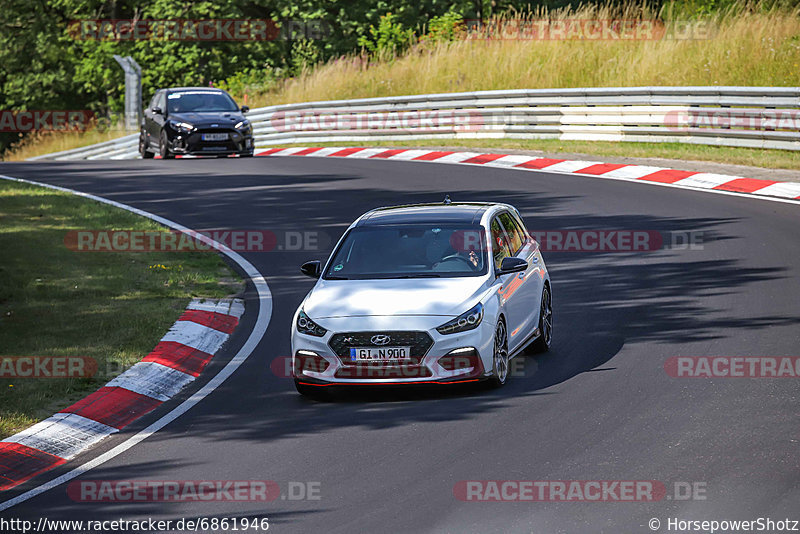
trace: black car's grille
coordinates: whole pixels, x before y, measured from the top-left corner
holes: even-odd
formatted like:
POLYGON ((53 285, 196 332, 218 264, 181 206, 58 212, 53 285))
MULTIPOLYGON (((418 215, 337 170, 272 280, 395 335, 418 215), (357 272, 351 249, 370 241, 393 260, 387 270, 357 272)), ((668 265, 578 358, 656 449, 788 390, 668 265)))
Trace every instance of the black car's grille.
MULTIPOLYGON (((410 346, 411 358, 407 363, 418 366, 433 344, 433 339, 425 331, 373 331, 371 332, 355 332, 334 334, 329 341, 329 346, 340 359, 343 365, 349 366, 364 365, 376 365, 377 361, 355 363, 350 357, 350 347, 410 346), (372 342, 372 338, 377 335, 389 336, 390 342, 379 345, 372 342)), ((397 365, 397 363, 388 364, 386 365, 397 365)))

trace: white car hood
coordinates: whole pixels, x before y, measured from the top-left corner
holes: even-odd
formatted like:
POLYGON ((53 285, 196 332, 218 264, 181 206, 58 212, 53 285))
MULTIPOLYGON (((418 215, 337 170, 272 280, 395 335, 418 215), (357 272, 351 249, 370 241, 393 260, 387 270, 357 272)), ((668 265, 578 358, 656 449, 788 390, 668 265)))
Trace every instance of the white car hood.
POLYGON ((304 302, 303 309, 312 320, 333 317, 416 315, 458 316, 476 303, 486 280, 486 276, 476 277, 392 279, 384 280, 320 280, 304 302))

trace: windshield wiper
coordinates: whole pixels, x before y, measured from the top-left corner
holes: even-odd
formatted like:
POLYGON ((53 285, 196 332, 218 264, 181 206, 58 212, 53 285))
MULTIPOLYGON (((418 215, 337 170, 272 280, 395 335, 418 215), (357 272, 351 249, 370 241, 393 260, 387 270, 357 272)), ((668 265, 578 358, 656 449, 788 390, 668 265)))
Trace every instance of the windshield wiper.
POLYGON ((349 278, 348 277, 340 276, 330 275, 326 277, 326 279, 331 280, 349 280, 349 278))

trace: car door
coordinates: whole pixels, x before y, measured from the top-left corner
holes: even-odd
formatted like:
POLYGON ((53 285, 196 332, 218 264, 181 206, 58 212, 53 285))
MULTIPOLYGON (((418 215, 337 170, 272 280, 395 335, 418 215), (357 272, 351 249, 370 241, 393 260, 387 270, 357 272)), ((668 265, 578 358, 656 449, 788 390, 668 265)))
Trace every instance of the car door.
POLYGON ((510 255, 525 260, 528 264, 528 268, 524 271, 507 275, 508 279, 505 283, 506 306, 508 314, 514 322, 513 328, 509 323, 509 350, 513 352, 531 338, 537 325, 539 305, 539 297, 541 290, 536 243, 528 235, 521 222, 507 210, 498 215, 498 221, 504 230, 508 244, 510 255))
POLYGON ((157 91, 144 111, 143 124, 142 126, 145 137, 145 143, 151 149, 153 145, 152 134, 154 127, 153 112, 153 108, 157 107, 157 102, 160 91, 157 91))
POLYGON ((520 323, 523 318, 519 312, 520 307, 515 305, 518 298, 516 292, 518 285, 517 273, 513 273, 497 276, 503 259, 513 255, 510 246, 509 239, 500 221, 499 216, 494 216, 490 223, 490 233, 493 267, 496 278, 497 293, 501 306, 505 311, 506 326, 509 338, 508 343, 509 351, 514 345, 511 334, 512 330, 518 332, 520 323))

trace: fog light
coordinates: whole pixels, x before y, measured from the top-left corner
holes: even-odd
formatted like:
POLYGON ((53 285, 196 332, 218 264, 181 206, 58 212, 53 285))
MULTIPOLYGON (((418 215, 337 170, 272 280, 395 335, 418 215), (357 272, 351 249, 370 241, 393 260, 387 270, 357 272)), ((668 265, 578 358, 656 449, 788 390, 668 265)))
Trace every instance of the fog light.
POLYGON ((460 371, 459 377, 473 377, 482 375, 484 371, 482 361, 478 352, 474 347, 465 347, 456 349, 439 358, 436 362, 444 369, 451 372, 456 372, 460 371))
POLYGON ((298 350, 295 355, 293 371, 295 377, 309 372, 322 373, 329 367, 330 363, 318 354, 312 351, 304 350, 298 350))

